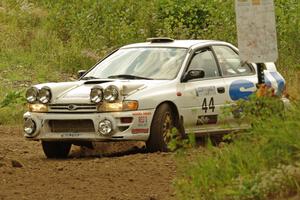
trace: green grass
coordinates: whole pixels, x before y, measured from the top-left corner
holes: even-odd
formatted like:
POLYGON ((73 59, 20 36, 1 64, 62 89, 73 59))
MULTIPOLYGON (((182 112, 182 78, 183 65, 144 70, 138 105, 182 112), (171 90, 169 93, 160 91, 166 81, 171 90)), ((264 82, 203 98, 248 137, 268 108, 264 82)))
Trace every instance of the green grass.
MULTIPOLYGON (((234 135, 232 143, 223 143, 218 148, 209 144, 203 153, 194 149, 186 151, 178 156, 179 177, 176 179, 175 184, 178 199, 201 199, 206 200, 239 199, 272 199, 272 197, 279 197, 286 198, 298 192, 299 192, 300 176, 299 160, 300 152, 300 105, 293 105, 285 114, 266 108, 262 111, 257 109, 257 99, 253 99, 253 104, 246 103, 248 110, 246 113, 247 121, 253 123, 252 129, 247 132, 234 135), (186 156, 189 154, 194 154, 191 158, 186 156)), ((277 103, 272 100, 266 100, 267 105, 277 103)))

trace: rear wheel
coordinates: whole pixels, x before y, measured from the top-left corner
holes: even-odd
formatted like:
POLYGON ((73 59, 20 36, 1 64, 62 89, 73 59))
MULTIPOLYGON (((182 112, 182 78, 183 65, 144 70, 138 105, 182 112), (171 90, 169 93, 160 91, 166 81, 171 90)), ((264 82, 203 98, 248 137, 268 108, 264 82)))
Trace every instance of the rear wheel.
POLYGON ((169 150, 167 145, 170 140, 171 141, 173 128, 175 128, 175 124, 176 118, 171 108, 168 104, 164 103, 158 107, 154 115, 151 125, 149 138, 146 144, 148 151, 152 152, 159 151, 165 152, 169 150))
POLYGON ((66 158, 68 155, 71 147, 71 143, 63 142, 42 141, 42 144, 43 150, 47 158, 66 158))

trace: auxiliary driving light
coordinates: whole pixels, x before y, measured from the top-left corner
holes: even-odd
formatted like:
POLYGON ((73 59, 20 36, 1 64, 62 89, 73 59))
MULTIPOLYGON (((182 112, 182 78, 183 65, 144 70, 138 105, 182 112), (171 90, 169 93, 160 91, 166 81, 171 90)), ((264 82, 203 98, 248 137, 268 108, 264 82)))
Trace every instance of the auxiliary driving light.
POLYGON ((99 124, 98 130, 100 134, 105 136, 109 135, 112 131, 113 130, 112 123, 110 120, 105 119, 105 120, 100 121, 99 124))
POLYGON ((36 130, 36 124, 32 119, 28 118, 28 120, 27 118, 24 124, 24 131, 26 134, 31 136, 32 135, 33 135, 36 130))
POLYGON ((26 92, 26 99, 28 103, 34 103, 37 99, 37 98, 39 91, 36 87, 30 87, 26 92))
POLYGON ((112 102, 116 101, 119 97, 119 91, 117 87, 113 85, 108 86, 106 89, 105 89, 103 93, 104 93, 104 100, 111 103, 112 102))
POLYGON ((101 102, 103 99, 103 89, 101 87, 97 86, 96 86, 92 88, 90 94, 90 99, 92 103, 96 103, 96 104, 101 102))
POLYGON ((43 87, 39 92, 38 97, 37 97, 40 103, 46 104, 50 102, 52 96, 50 88, 46 87, 43 87))

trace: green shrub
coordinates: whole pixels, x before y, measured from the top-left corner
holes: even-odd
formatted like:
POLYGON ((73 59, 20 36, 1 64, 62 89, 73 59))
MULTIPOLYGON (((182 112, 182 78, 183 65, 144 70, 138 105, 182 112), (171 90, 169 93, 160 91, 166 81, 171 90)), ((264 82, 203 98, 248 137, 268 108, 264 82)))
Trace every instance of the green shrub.
MULTIPOLYGON (((242 117, 252 124, 252 128, 248 132, 237 134, 231 136, 233 139, 232 143, 225 144, 221 147, 210 147, 207 153, 195 153, 193 161, 186 162, 180 161, 178 163, 192 163, 190 164, 179 165, 181 174, 175 183, 178 199, 268 199, 269 196, 286 195, 297 192, 300 181, 299 172, 300 167, 293 167, 298 163, 300 152, 300 108, 299 104, 291 106, 288 110, 283 111, 281 103, 277 98, 263 97, 258 98, 253 96, 250 101, 241 101, 237 104, 243 111, 242 117), (296 169, 288 172, 285 170, 291 168, 296 169)), ((179 157, 180 160, 185 160, 185 157, 179 157)), ((233 108, 233 112, 238 108, 233 108)))
POLYGON ((24 112, 24 110, 26 102, 24 96, 24 91, 12 91, 8 93, 7 93, 3 99, 0 103, 0 125, 2 125, 6 123, 11 121, 13 119, 16 121, 20 121, 22 117, 20 114, 20 112, 24 112))

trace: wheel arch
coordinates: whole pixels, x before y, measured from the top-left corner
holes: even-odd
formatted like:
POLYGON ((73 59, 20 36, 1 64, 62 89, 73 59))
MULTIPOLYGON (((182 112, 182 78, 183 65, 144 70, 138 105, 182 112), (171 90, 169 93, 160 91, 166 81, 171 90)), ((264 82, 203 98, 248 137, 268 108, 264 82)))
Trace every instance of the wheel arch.
POLYGON ((155 110, 151 124, 150 130, 150 134, 148 139, 146 142, 147 149, 151 152, 160 151, 164 152, 168 151, 168 147, 167 144, 163 130, 163 126, 162 123, 166 116, 165 114, 170 111, 175 119, 172 124, 171 128, 172 128, 180 123, 176 124, 179 120, 178 119, 179 113, 177 107, 175 103, 171 101, 163 101, 156 106, 155 110))
POLYGON ((156 106, 155 111, 156 112, 159 107, 163 104, 168 104, 172 110, 176 118, 176 124, 179 124, 179 118, 180 120, 179 112, 177 106, 174 102, 170 101, 164 101, 162 102, 156 106))

